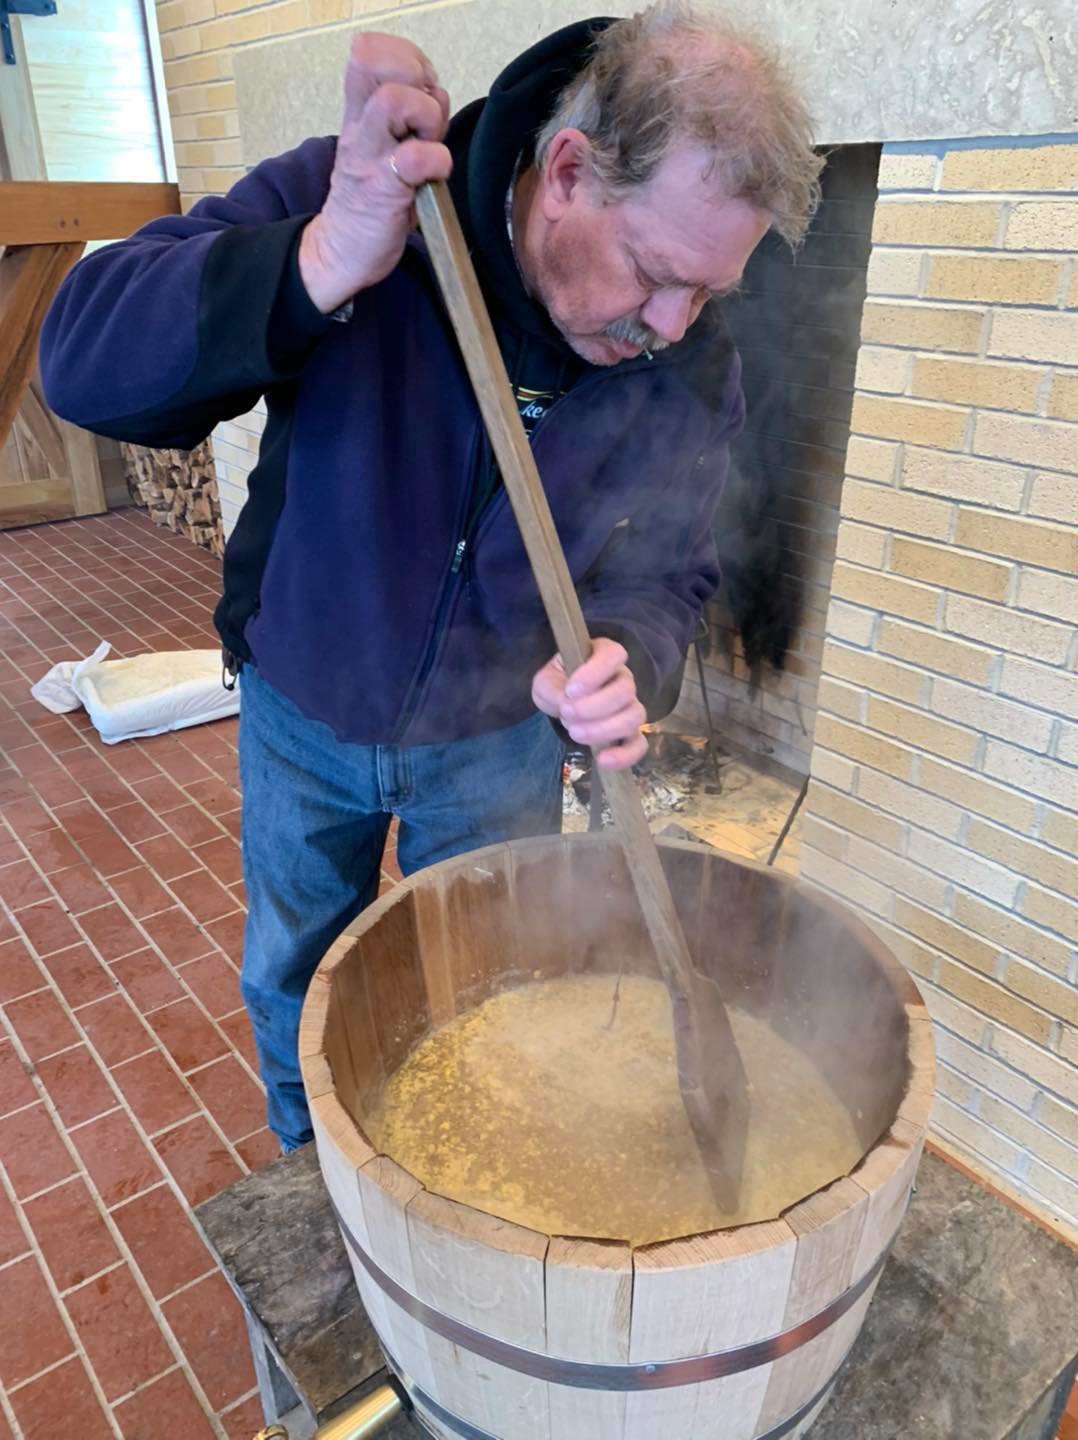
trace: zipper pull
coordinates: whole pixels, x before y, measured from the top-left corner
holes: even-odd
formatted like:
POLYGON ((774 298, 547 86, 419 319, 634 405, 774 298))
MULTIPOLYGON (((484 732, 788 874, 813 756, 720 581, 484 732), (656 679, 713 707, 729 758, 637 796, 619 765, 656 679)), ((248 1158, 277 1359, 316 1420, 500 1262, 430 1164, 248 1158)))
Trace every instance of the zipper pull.
POLYGON ((467 546, 467 538, 462 538, 457 544, 454 551, 454 555, 451 567, 451 573, 455 575, 459 574, 462 567, 467 546))

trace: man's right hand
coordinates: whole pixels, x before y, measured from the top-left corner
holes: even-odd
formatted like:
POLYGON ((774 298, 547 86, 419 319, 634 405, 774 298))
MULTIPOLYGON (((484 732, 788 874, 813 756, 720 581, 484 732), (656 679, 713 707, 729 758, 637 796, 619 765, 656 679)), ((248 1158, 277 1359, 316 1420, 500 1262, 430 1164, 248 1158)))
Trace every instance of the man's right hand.
POLYGON ((299 267, 306 289, 317 308, 328 315, 357 292, 380 281, 397 266, 412 226, 415 188, 428 180, 448 178, 452 165, 450 152, 442 142, 448 126, 449 100, 429 59, 410 41, 383 34, 361 33, 353 39, 345 79, 345 106, 328 196, 320 213, 307 225, 300 242, 299 267))

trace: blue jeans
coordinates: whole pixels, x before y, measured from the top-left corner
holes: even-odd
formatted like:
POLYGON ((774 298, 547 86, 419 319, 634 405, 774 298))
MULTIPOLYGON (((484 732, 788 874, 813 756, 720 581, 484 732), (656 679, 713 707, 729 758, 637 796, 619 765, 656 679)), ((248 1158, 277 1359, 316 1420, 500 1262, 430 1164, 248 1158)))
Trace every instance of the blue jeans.
POLYGON ((340 742, 325 724, 306 718, 249 665, 241 677, 240 759, 243 794, 243 862, 249 904, 241 988, 251 1018, 268 1095, 268 1123, 287 1151, 313 1138, 298 1060, 298 1027, 310 978, 329 945, 378 893, 382 854, 392 816, 399 816, 398 859, 405 875, 467 850, 518 837, 560 831, 563 746, 547 718, 539 714, 513 727, 471 739, 430 746, 359 745, 340 742))

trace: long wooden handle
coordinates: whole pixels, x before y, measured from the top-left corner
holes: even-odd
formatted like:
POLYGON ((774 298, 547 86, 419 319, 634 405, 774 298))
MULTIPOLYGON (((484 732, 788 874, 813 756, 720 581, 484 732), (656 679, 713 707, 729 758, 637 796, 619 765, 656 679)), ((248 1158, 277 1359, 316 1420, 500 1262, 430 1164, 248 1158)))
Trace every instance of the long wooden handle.
MULTIPOLYGON (((555 640, 568 673, 576 669, 590 656, 592 648, 581 606, 563 552, 460 225, 447 186, 441 181, 422 186, 417 193, 418 217, 509 496, 555 640)), ((693 974, 686 940, 631 771, 603 772, 603 783, 644 918, 669 988, 683 999, 690 997, 693 974)))

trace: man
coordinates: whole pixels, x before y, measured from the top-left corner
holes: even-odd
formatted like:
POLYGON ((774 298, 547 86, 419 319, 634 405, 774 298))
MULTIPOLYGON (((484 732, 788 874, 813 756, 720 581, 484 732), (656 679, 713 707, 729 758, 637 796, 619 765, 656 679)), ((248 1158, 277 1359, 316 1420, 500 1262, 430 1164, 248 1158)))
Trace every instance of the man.
POLYGON ((68 278, 44 328, 42 369, 52 407, 84 427, 146 445, 188 447, 265 394, 268 417, 257 466, 225 560, 225 594, 215 614, 231 668, 242 671, 241 757, 248 920, 243 982, 268 1091, 270 1123, 286 1151, 311 1137, 295 1049, 299 1014, 310 975, 330 941, 375 896, 388 824, 400 817, 398 854, 405 873, 481 844, 560 828, 562 744, 549 716, 611 769, 635 764, 647 749, 639 727, 677 671, 703 604, 719 582, 710 524, 743 408, 737 359, 712 300, 736 287, 751 251, 772 225, 796 243, 816 201, 818 170, 803 106, 767 55, 678 4, 659 4, 630 21, 578 23, 539 43, 506 69, 489 96, 449 121, 449 101, 430 60, 407 40, 360 34, 347 65, 342 132, 261 164, 230 191, 87 258, 68 278), (449 177, 595 644, 591 659, 572 676, 563 673, 413 216, 415 186, 449 177))

